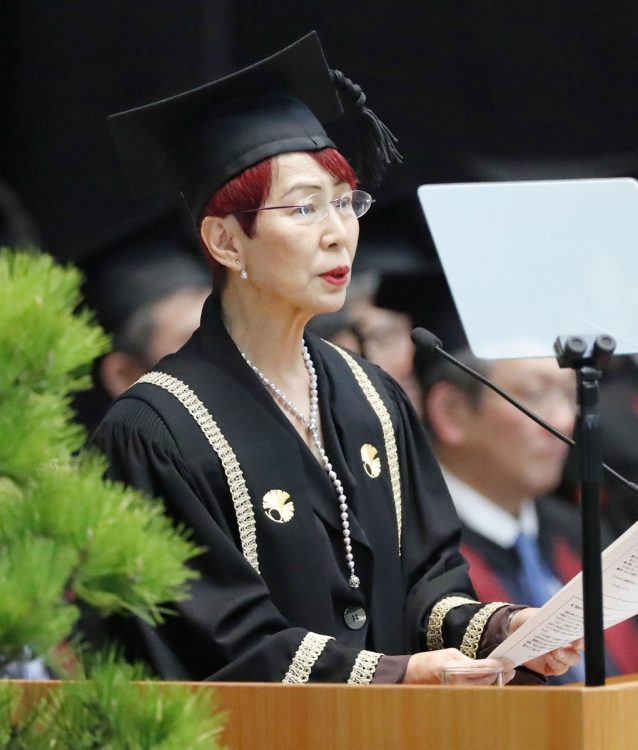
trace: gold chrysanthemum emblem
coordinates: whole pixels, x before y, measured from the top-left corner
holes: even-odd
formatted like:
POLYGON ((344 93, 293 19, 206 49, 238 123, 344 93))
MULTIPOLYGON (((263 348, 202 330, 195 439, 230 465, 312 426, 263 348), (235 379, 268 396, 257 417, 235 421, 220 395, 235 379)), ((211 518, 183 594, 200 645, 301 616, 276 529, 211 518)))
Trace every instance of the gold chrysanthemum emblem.
POLYGON ((274 489, 267 492, 263 498, 263 507, 268 517, 273 521, 277 523, 285 523, 291 520, 294 514, 294 505, 288 493, 282 490, 274 489))
POLYGON ((364 444, 361 448, 360 453, 364 468, 367 474, 372 478, 377 478, 381 472, 381 461, 378 455, 377 449, 373 446, 369 444, 364 444))

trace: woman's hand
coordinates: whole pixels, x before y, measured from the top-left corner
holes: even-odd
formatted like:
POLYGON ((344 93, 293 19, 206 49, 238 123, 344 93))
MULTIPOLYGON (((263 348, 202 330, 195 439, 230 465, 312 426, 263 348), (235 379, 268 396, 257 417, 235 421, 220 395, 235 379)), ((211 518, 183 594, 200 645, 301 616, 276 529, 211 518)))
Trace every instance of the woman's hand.
POLYGON ((475 660, 466 656, 456 649, 449 648, 430 652, 422 652, 412 655, 409 660, 403 684, 440 684, 443 670, 453 668, 473 666, 495 669, 499 667, 503 667, 503 684, 509 682, 515 674, 513 662, 509 659, 499 658, 491 658, 475 660))
MULTIPOLYGON (((580 652, 583 648, 583 639, 579 639, 571 643, 524 663, 524 666, 545 676, 557 676, 563 674, 580 662, 580 652)), ((528 608, 515 612, 511 621, 508 635, 514 632, 538 611, 534 608, 528 608)))

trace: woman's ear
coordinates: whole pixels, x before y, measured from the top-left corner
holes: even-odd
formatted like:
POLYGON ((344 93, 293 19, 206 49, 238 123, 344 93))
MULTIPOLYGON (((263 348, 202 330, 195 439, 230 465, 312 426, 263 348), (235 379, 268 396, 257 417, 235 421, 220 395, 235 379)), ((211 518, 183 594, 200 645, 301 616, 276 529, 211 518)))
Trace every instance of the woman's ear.
POLYGON ((227 268, 237 268, 237 260, 241 260, 242 245, 239 228, 235 219, 231 216, 222 217, 212 216, 206 216, 202 222, 200 230, 201 239, 213 259, 227 268))
POLYGON ((466 394, 453 385, 444 381, 439 381, 432 386, 423 404, 424 413, 432 429, 436 441, 443 446, 458 447, 463 444, 471 424, 472 415, 474 410, 466 394))

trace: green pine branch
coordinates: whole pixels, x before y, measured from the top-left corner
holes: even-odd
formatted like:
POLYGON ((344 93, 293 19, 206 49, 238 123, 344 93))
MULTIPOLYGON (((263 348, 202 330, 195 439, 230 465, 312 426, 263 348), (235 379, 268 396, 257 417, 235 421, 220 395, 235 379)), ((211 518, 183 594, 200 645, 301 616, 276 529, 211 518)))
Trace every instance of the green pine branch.
POLYGON ((226 719, 210 689, 195 691, 188 685, 167 685, 149 681, 142 667, 122 663, 112 652, 95 659, 85 678, 57 686, 42 697, 27 715, 20 715, 16 690, 9 691, 0 682, 0 750, 43 750, 53 748, 57 750, 177 750, 220 750, 219 737, 226 719))
MULTIPOLYGON (((72 419, 70 393, 87 386, 91 362, 108 348, 108 340, 87 311, 79 312, 81 278, 76 269, 60 267, 49 256, 0 248, 0 665, 24 654, 24 647, 53 664, 55 648, 65 641, 70 646, 81 603, 105 615, 115 613, 134 614, 152 624, 160 622, 172 604, 187 597, 190 582, 197 576, 187 563, 201 551, 192 544, 185 529, 175 529, 163 512, 162 504, 118 483, 104 481, 105 459, 81 450, 85 435, 72 419)), ((194 694, 185 688, 148 683, 141 688, 130 681, 142 678, 141 669, 121 663, 112 653, 95 662, 84 679, 49 692, 28 715, 21 716, 14 687, 0 682, 0 750, 88 749, 117 750, 215 750, 223 717, 212 712, 209 691, 194 694)))
POLYGON ((94 323, 90 311, 79 310, 81 275, 76 268, 58 266, 50 256, 44 254, 12 251, 4 247, 0 252, 0 360, 4 364, 0 370, 0 396, 10 394, 17 389, 34 393, 67 394, 88 387, 90 366, 94 358, 108 351, 108 336, 94 323))

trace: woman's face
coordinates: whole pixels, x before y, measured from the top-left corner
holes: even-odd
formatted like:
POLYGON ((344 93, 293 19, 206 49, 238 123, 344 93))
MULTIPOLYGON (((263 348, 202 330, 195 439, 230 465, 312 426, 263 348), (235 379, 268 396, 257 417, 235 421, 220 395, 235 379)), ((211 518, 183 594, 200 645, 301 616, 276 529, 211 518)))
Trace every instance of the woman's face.
MULTIPOLYGON (((265 304, 287 306, 311 315, 338 310, 342 307, 349 282, 359 233, 358 221, 355 217, 343 219, 331 205, 326 217, 313 223, 299 223, 299 212, 292 209, 281 209, 258 212, 254 237, 242 239, 242 262, 248 274, 248 281, 237 281, 241 285, 248 284, 265 304)), ((349 183, 339 183, 310 156, 304 153, 290 153, 278 156, 273 162, 272 186, 264 206, 288 206, 304 204, 310 195, 319 194, 331 201, 351 190, 349 183)))

